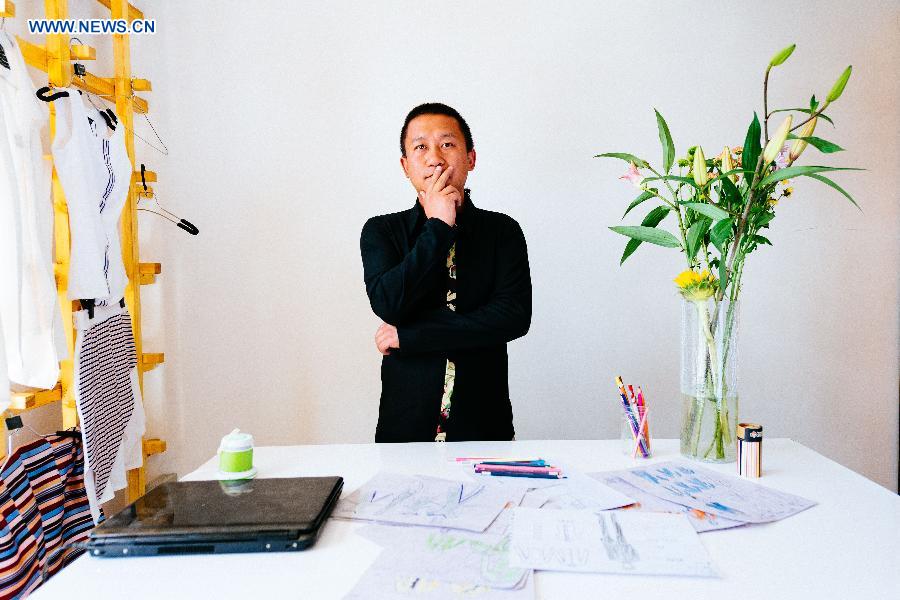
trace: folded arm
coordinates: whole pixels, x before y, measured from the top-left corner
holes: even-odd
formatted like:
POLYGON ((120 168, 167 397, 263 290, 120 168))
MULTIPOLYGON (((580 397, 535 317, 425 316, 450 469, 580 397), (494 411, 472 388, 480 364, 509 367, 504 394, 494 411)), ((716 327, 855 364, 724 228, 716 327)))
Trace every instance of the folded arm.
POLYGON ((396 325, 407 317, 429 290, 426 282, 435 269, 445 268, 447 254, 455 236, 453 228, 437 218, 427 219, 411 251, 404 256, 398 251, 384 222, 376 217, 367 221, 363 228, 360 243, 366 289, 373 312, 387 323, 396 325))
POLYGON ((476 309, 465 313, 454 312, 446 308, 419 311, 398 325, 399 348, 402 353, 416 353, 442 351, 504 344, 525 335, 530 327, 532 307, 530 271, 524 235, 516 222, 512 221, 498 248, 495 285, 489 301, 476 309))

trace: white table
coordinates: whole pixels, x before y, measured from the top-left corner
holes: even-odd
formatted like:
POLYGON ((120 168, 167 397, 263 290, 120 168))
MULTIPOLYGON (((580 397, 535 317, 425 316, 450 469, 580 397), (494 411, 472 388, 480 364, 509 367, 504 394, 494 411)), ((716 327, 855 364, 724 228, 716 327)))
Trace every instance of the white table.
MULTIPOLYGON (((538 599, 616 598, 642 600, 759 598, 768 600, 779 598, 900 598, 900 497, 800 444, 784 439, 765 439, 762 484, 819 501, 818 506, 779 522, 701 534, 701 539, 722 577, 716 580, 667 577, 648 577, 540 572, 535 575, 538 599)), ((153 598, 260 599, 267 598, 337 599, 347 593, 380 552, 380 547, 354 534, 359 523, 329 520, 317 544, 305 552, 293 553, 106 559, 83 556, 40 588, 32 598, 153 598)), ((492 442, 296 446, 256 448, 255 461, 261 477, 340 475, 345 478, 345 495, 381 469, 459 478, 459 467, 446 459, 458 456, 535 455, 565 463, 568 467, 590 472, 629 467, 636 463, 621 453, 619 441, 520 441, 492 442)), ((654 440, 655 461, 677 458, 677 440, 654 440)), ((212 458, 184 480, 213 479, 217 462, 212 458)), ((726 473, 734 473, 734 464, 711 467, 726 473)))

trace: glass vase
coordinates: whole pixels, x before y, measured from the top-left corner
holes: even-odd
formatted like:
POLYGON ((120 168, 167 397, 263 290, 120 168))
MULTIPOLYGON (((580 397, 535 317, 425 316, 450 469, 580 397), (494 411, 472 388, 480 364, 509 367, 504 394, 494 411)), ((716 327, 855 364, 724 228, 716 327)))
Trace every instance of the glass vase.
POLYGON ((738 419, 737 342, 739 303, 724 299, 717 302, 711 298, 706 300, 683 300, 682 320, 681 372, 682 422, 680 441, 681 454, 688 458, 709 462, 734 462, 736 453, 735 434, 738 419))

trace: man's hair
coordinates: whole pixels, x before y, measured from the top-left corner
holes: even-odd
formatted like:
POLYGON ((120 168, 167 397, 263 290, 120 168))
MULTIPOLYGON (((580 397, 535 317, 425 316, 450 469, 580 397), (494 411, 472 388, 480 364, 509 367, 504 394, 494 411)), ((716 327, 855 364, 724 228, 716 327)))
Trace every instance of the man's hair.
POLYGON ((409 123, 415 118, 422 115, 442 115, 454 118, 457 122, 463 134, 467 153, 473 150, 474 144, 470 129, 468 125, 459 112, 451 107, 441 103, 426 103, 413 108, 406 117, 400 133, 400 141, 401 155, 406 157, 405 140, 409 123))

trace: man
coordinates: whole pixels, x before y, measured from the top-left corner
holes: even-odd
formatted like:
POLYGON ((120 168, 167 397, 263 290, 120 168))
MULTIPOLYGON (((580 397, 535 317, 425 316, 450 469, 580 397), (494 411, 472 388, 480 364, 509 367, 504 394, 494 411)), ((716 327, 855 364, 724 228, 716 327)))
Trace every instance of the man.
POLYGON ((510 440, 515 436, 508 388, 506 343, 527 334, 531 318, 531 283, 525 238, 517 222, 506 215, 476 208, 465 186, 468 173, 475 168, 476 155, 470 129, 460 114, 449 106, 432 102, 414 108, 408 115, 400 132, 401 167, 418 195, 413 208, 367 220, 360 237, 365 286, 373 310, 384 322, 375 334, 376 347, 383 355, 381 371, 382 388, 375 442, 510 440))

